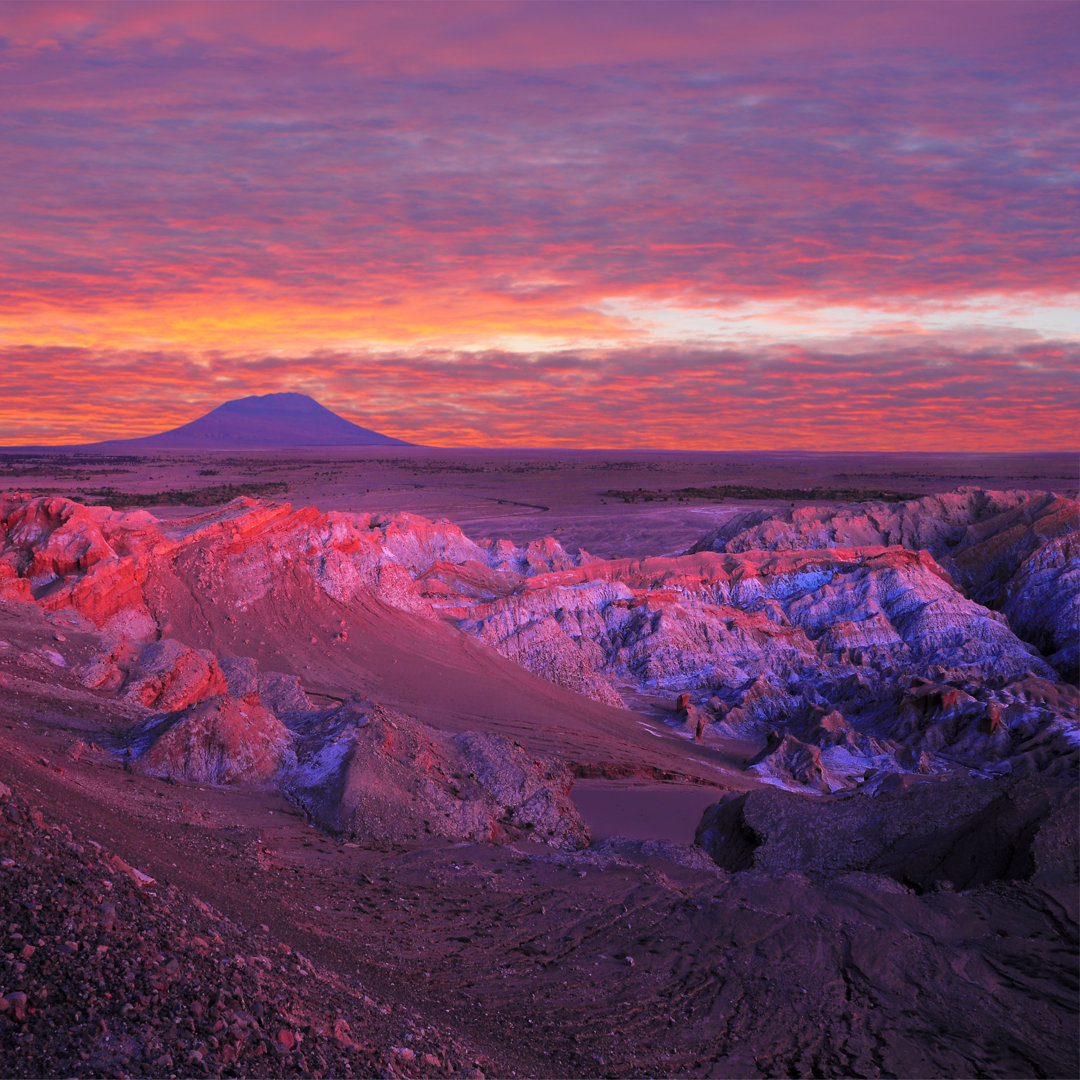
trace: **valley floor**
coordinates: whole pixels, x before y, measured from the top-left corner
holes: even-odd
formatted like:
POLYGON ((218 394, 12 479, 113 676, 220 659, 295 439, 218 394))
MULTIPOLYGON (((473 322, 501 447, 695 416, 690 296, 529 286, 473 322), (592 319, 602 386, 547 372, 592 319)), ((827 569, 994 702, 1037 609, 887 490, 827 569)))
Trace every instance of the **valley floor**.
MULTIPOLYGON (((142 920, 148 907, 182 969, 151 992, 158 1009, 187 1017, 192 999, 208 1003, 258 956, 308 958, 313 969, 284 970, 276 983, 235 989, 233 1008, 249 1016, 256 1000, 268 1010, 265 1022, 236 1038, 232 1061, 210 1050, 210 1024, 159 1032, 157 1041, 123 1012, 131 997, 125 984, 87 1000, 67 1042, 55 1028, 84 999, 78 985, 92 979, 96 945, 114 940, 80 925, 44 939, 17 973, 18 938, 0 958, 0 989, 25 988, 27 1017, 0 1014, 0 1069, 7 1075, 264 1074, 337 1073, 349 1059, 357 1075, 700 1076, 854 1075, 1067 1076, 1076 1060, 1076 889, 1071 882, 994 881, 962 892, 943 887, 920 895, 888 878, 856 874, 814 881, 804 876, 724 871, 696 850, 663 841, 605 841, 579 853, 554 852, 536 844, 486 845, 439 842, 380 852, 333 840, 309 826, 290 804, 265 792, 162 782, 128 773, 94 746, 104 735, 93 718, 44 692, 0 707, 3 781, 53 824, 64 823, 81 850, 114 854, 155 881, 138 889, 108 862, 84 886, 93 921, 102 902, 117 902, 119 921, 142 920), (193 906, 232 928, 221 943, 200 949, 184 944, 200 927, 182 926, 193 906), (312 1048, 304 1063, 274 1046, 280 1029, 306 1032, 312 1048), (333 1022, 341 1017, 359 1051, 333 1039, 333 1022), (73 937, 80 951, 62 957, 63 979, 57 979, 58 950, 73 937)), ((0 828, 0 892, 7 920, 36 943, 38 930, 18 890, 32 873, 67 915, 72 871, 62 860, 41 865, 41 828, 8 815, 0 828)))

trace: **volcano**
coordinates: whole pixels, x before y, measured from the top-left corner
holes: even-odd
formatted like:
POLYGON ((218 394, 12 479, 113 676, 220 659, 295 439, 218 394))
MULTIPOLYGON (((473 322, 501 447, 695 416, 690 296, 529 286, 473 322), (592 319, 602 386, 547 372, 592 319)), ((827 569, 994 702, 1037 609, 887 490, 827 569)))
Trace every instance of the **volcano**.
POLYGON ((411 445, 403 441, 357 425, 331 411, 309 396, 300 393, 284 392, 242 398, 226 402, 199 418, 174 429, 141 438, 94 443, 80 448, 115 451, 272 449, 310 447, 411 445))

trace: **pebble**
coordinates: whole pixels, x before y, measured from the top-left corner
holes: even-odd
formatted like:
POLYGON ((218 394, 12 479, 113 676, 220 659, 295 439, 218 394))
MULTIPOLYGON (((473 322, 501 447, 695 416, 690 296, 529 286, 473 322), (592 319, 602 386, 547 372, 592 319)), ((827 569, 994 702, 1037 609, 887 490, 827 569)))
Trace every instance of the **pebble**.
POLYGON ((26 994, 20 991, 16 991, 5 995, 4 1000, 9 1010, 13 1013, 14 1017, 18 1022, 25 1018, 28 1000, 26 994))

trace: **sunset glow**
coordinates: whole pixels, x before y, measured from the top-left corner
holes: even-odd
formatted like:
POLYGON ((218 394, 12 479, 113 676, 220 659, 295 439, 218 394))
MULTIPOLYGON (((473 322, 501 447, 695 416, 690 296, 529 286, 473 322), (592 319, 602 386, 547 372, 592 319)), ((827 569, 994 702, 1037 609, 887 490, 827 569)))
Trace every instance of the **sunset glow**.
POLYGON ((1076 4, 190 4, 0 3, 0 368, 0 445, 69 442, 147 434, 188 421, 229 398, 288 389, 307 393, 361 425, 427 445, 858 449, 1043 450, 1076 448, 1080 419, 1080 10, 1076 4))

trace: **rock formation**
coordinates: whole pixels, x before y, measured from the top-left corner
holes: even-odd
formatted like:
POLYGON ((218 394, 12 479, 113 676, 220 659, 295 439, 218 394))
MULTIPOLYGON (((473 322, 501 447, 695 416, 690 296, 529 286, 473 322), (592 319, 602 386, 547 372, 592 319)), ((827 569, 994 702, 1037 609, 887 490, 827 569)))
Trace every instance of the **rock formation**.
POLYGON ((884 875, 920 892, 942 887, 965 889, 1002 880, 1022 880, 1044 885, 1076 881, 1075 822, 1079 807, 1076 785, 1068 780, 999 778, 991 781, 964 780, 903 782, 896 776, 890 784, 871 795, 857 792, 839 798, 812 799, 770 788, 728 797, 707 810, 697 830, 697 842, 722 866, 731 871, 754 869, 777 873, 802 873, 821 880, 855 872, 884 875))
POLYGON ((271 617, 286 650, 312 625, 335 624, 326 648, 348 641, 350 604, 375 600, 435 619, 438 615, 415 581, 441 566, 473 591, 512 587, 530 575, 579 564, 553 540, 518 548, 502 543, 475 544, 453 525, 404 516, 392 519, 301 511, 239 499, 224 509, 172 523, 67 501, 14 494, 0 500, 0 595, 53 612, 66 611, 98 644, 79 672, 84 687, 116 693, 148 713, 125 738, 133 769, 153 775, 216 784, 272 780, 283 785, 325 826, 376 842, 402 842, 425 834, 503 840, 524 835, 569 848, 587 843, 587 833, 568 795, 572 779, 564 767, 491 734, 444 735, 401 713, 356 725, 336 714, 322 726, 298 675, 261 669, 256 656, 234 655, 250 641, 243 628, 251 620, 254 634, 265 634, 271 617), (345 740, 353 747, 337 779, 328 763, 345 740), (340 804, 325 804, 324 782, 340 787, 340 804), (288 723, 301 733, 298 763, 288 723))
POLYGON ((530 578, 508 597, 473 605, 461 627, 543 675, 548 669, 546 657, 575 652, 582 672, 621 685, 672 692, 689 689, 698 703, 712 698, 716 728, 739 736, 763 736, 774 727, 821 748, 837 783, 850 784, 868 770, 929 753, 976 766, 1010 757, 1035 733, 1076 724, 1076 697, 1060 687, 1054 670, 1011 631, 1004 617, 964 597, 930 554, 895 547, 728 553, 701 552, 676 558, 610 561, 530 578), (843 740, 820 730, 823 719, 835 713, 846 729, 843 740), (996 717, 993 737, 983 730, 996 717))
POLYGON ((285 765, 295 764, 291 733, 270 711, 256 703, 224 696, 206 700, 163 718, 154 720, 132 733, 134 768, 148 775, 213 784, 273 779, 285 765))
POLYGON ((400 844, 430 836, 495 842, 527 838, 570 849, 588 846, 589 833, 570 797, 572 776, 562 764, 529 754, 524 748, 498 736, 467 732, 454 735, 439 732, 403 714, 351 702, 323 717, 310 717, 302 729, 310 750, 285 782, 288 792, 319 826, 335 834, 376 844, 400 844))
POLYGON ((141 648, 124 687, 125 696, 144 705, 166 710, 180 710, 194 703, 226 692, 227 683, 215 656, 208 650, 198 650, 187 647, 174 639, 169 638, 148 643, 141 648))
POLYGON ((430 620, 444 620, 542 678, 611 706, 639 694, 691 694, 694 736, 722 733, 761 741, 778 732, 753 768, 770 782, 835 791, 882 770, 925 772, 960 766, 1001 771, 1076 753, 1068 737, 1077 724, 1077 694, 1038 652, 1042 647, 1059 670, 1069 671, 1078 566, 1074 503, 1059 496, 962 491, 907 503, 743 516, 683 556, 605 560, 568 552, 550 538, 519 547, 499 540, 473 541, 454 525, 416 517, 329 513, 239 499, 220 509, 173 522, 17 492, 0 497, 0 593, 52 612, 66 611, 101 642, 81 671, 85 685, 114 691, 164 714, 226 693, 287 720, 312 708, 297 673, 274 675, 257 664, 262 647, 281 658, 299 642, 346 652, 357 605, 385 604, 430 620))
POLYGON ((1075 500, 1051 493, 960 488, 956 491, 899 503, 858 503, 839 507, 806 506, 786 511, 761 510, 738 513, 693 546, 690 551, 804 550, 898 545, 913 550, 929 550, 969 598, 1006 614, 1015 632, 1045 653, 1062 675, 1075 682, 1079 673, 1076 613, 1080 600, 1080 507, 1075 500))

